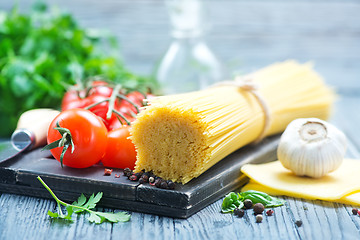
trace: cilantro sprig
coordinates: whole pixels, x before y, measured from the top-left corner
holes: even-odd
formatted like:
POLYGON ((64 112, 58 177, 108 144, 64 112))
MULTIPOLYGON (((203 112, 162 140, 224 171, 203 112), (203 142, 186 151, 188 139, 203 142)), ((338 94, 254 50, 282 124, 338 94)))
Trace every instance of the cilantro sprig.
POLYGON ((118 212, 114 213, 110 212, 100 212, 93 210, 96 206, 96 205, 101 199, 104 193, 100 192, 95 195, 93 194, 87 199, 83 193, 76 201, 71 204, 65 202, 59 199, 45 182, 44 182, 39 175, 37 178, 42 184, 50 193, 57 203, 57 212, 48 211, 48 215, 53 218, 57 218, 72 221, 72 214, 74 213, 78 214, 86 212, 90 215, 86 218, 91 222, 98 224, 102 223, 106 221, 114 223, 121 222, 126 222, 130 220, 130 214, 123 212, 118 212), (63 213, 61 206, 64 206, 66 209, 66 214, 63 213))

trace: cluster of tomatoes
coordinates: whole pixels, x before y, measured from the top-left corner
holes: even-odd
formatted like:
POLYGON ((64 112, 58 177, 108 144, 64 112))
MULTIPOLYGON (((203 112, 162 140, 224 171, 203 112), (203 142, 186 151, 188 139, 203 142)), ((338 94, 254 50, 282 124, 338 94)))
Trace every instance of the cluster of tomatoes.
POLYGON ((52 154, 58 161, 67 166, 75 168, 84 168, 89 167, 101 161, 104 166, 115 168, 131 168, 135 167, 136 155, 135 147, 129 138, 130 134, 129 131, 131 122, 134 121, 139 110, 143 105, 143 100, 151 95, 149 94, 145 95, 137 91, 129 92, 128 93, 118 87, 114 87, 103 81, 94 81, 86 88, 78 90, 69 90, 64 96, 62 103, 62 111, 52 122, 49 127, 47 140, 52 154))

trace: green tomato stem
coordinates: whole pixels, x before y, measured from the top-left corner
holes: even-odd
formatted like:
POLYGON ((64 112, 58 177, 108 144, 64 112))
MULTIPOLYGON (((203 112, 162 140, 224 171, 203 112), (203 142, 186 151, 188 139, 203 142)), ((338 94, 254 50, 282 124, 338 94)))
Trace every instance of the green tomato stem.
POLYGON ((102 100, 98 102, 92 104, 84 108, 84 109, 89 110, 94 107, 102 103, 109 101, 109 99, 105 99, 103 100, 102 100))
POLYGON ((136 109, 137 113, 141 112, 140 111, 138 107, 134 102, 124 95, 122 94, 117 94, 117 98, 118 96, 119 98, 124 100, 128 102, 136 109))
POLYGON ((106 116, 107 119, 110 119, 111 117, 111 115, 114 109, 115 103, 116 98, 118 93, 121 89, 122 86, 119 84, 117 84, 114 89, 109 101, 109 106, 106 116))

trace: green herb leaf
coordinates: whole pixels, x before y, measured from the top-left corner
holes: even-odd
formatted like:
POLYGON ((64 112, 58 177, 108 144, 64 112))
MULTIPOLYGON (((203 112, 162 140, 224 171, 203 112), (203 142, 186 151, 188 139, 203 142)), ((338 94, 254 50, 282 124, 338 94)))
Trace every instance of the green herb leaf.
POLYGON ((59 216, 59 214, 57 213, 51 212, 53 211, 48 210, 47 214, 51 217, 54 218, 58 218, 59 216))
POLYGON ((251 190, 237 194, 235 192, 231 192, 225 196, 225 197, 222 203, 222 213, 229 213, 233 212, 235 208, 243 208, 245 199, 250 199, 254 204, 257 203, 261 203, 266 207, 275 207, 282 206, 285 202, 285 201, 275 197, 269 195, 263 192, 252 190, 251 190))
POLYGON ((102 223, 103 221, 104 223, 105 218, 100 216, 95 212, 90 212, 90 214, 88 218, 87 219, 91 222, 98 224, 102 223))
POLYGON ((222 208, 222 213, 228 213, 233 212, 235 208, 242 208, 243 206, 243 199, 237 194, 233 192, 230 192, 230 193, 226 195, 224 201, 223 199, 222 208))
POLYGON ((87 218, 90 222, 95 222, 93 223, 99 224, 105 221, 114 223, 119 222, 125 222, 130 220, 130 215, 124 212, 119 212, 115 213, 109 212, 99 212, 91 210, 91 209, 95 208, 96 205, 101 199, 104 193, 100 192, 95 195, 93 193, 88 200, 87 202, 84 194, 80 194, 82 195, 73 204, 69 204, 60 200, 39 176, 37 178, 53 197, 57 203, 58 207, 58 213, 51 212, 49 209, 48 215, 53 218, 58 218, 66 220, 72 221, 72 216, 73 212, 78 213, 87 212, 90 214, 87 218), (61 205, 66 207, 67 215, 64 215, 61 210, 61 205))
POLYGON ((110 222, 116 223, 119 222, 126 222, 130 220, 130 215, 124 212, 111 213, 107 212, 97 212, 97 216, 98 215, 103 218, 110 222))
POLYGON ((76 212, 74 213, 79 213, 85 211, 85 210, 86 209, 92 209, 96 207, 96 205, 101 199, 103 195, 103 193, 101 192, 97 193, 95 197, 94 194, 92 194, 87 202, 86 201, 86 197, 82 194, 78 199, 78 201, 73 203, 72 205, 77 206, 84 208, 85 208, 85 209, 83 209, 78 208, 74 210, 76 212))
POLYGON ((277 207, 282 205, 286 202, 285 201, 275 197, 269 195, 263 192, 252 190, 248 190, 250 191, 242 192, 239 195, 244 199, 250 199, 254 204, 257 203, 261 203, 265 206, 263 207, 277 207))

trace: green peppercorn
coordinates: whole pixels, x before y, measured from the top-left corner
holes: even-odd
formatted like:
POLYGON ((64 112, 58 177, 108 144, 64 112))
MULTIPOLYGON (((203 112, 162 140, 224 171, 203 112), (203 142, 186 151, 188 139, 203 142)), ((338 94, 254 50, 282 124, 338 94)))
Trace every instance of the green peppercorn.
POLYGON ((256 214, 256 222, 258 223, 262 222, 263 218, 262 214, 258 214, 257 216, 256 214))
POLYGON ((261 203, 256 203, 254 206, 254 213, 257 214, 261 214, 264 210, 265 209, 263 204, 261 203))
POLYGON ((244 206, 247 210, 248 209, 252 208, 253 204, 252 200, 248 199, 245 199, 244 202, 244 206))

